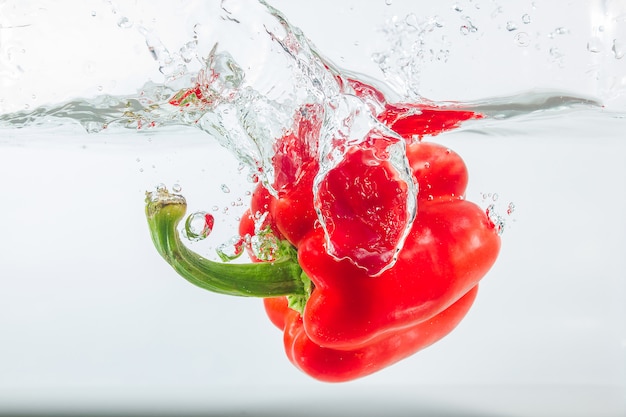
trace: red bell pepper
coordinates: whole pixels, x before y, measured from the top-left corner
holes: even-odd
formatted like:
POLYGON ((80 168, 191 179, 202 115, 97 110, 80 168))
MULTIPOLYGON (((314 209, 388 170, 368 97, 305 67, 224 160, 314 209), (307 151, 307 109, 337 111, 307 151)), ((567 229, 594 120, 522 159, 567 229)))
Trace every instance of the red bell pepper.
POLYGON ((274 161, 280 191, 276 197, 259 184, 252 197, 250 210, 242 218, 239 231, 242 236, 268 236, 280 244, 268 252, 251 251, 253 264, 225 264, 205 259, 187 249, 180 241, 176 228, 185 211, 185 199, 162 190, 147 197, 147 216, 155 245, 163 257, 184 277, 198 286, 225 294, 263 297, 266 311, 272 322, 284 332, 284 345, 289 360, 307 374, 324 381, 347 381, 370 374, 411 355, 437 341, 453 330, 469 310, 476 296, 479 281, 495 262, 500 246, 500 237, 483 209, 464 199, 469 172, 460 156, 444 146, 421 141, 422 137, 456 127, 461 122, 478 116, 469 111, 442 109, 433 106, 387 105, 377 118, 406 139, 406 155, 419 190, 417 197, 417 213, 412 223, 407 222, 407 188, 388 161, 378 157, 377 138, 348 151, 340 164, 329 172, 319 187, 319 203, 314 201, 313 184, 318 169, 317 162, 299 142, 304 122, 307 129, 315 128, 311 120, 298 121, 299 130, 285 136, 277 145, 280 151, 274 161), (326 229, 320 227, 317 209, 326 219, 326 229), (395 252, 397 241, 403 233, 405 238, 401 250, 395 252), (411 224, 407 234, 401 227, 411 224), (298 154, 297 160, 287 155, 298 154))

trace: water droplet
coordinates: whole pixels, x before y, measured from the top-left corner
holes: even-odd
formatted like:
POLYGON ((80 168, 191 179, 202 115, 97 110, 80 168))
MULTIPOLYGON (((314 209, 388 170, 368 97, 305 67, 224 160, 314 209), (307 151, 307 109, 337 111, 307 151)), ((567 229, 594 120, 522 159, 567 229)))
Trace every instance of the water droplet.
POLYGON ((180 193, 182 190, 181 184, 175 183, 172 187, 173 192, 178 193, 180 193))
POLYGON ((517 25, 512 21, 508 21, 506 24, 506 29, 509 31, 513 31, 517 30, 517 25))
POLYGON ((214 225, 214 217, 210 214, 202 211, 198 211, 188 216, 185 223, 184 232, 184 236, 191 241, 199 241, 205 239, 212 232, 214 225))
POLYGON ((219 211, 219 206, 215 205, 213 207, 212 205, 212 210, 216 212, 219 211))
POLYGON ((457 3, 457 4, 454 5, 453 8, 454 11, 461 12, 463 11, 463 7, 457 3))
POLYGON ((626 43, 623 42, 617 39, 614 39, 613 42, 612 49, 615 59, 622 59, 626 54, 626 43))
POLYGON ((512 215, 515 210, 515 206, 513 202, 510 202, 508 205, 506 213, 508 214, 506 215, 512 215))
POLYGON ((393 0, 385 0, 385 4, 388 6, 392 5, 393 4, 393 0))
POLYGON ((429 162, 425 162, 424 164, 424 168, 428 169, 431 166, 429 162))
POLYGON ((428 201, 432 201, 434 200, 434 196, 432 195, 428 195, 427 198, 428 201))
POLYGON ((564 55, 560 50, 560 49, 556 47, 552 47, 551 49, 550 47, 549 53, 552 58, 556 60, 560 60, 564 55))
POLYGON ((122 17, 118 20, 117 25, 118 27, 123 28, 125 29, 130 28, 134 25, 133 24, 127 17, 122 17))
POLYGON ((163 192, 167 191, 167 187, 163 183, 159 183, 156 187, 157 192, 163 192))
POLYGON ((528 14, 524 14, 522 17, 522 22, 525 24, 530 24, 531 22, 531 16, 528 14))
POLYGON ((526 47, 530 45, 530 36, 525 32, 520 32, 515 35, 514 40, 516 44, 520 47, 526 47))
POLYGON ((466 35, 477 32, 478 28, 473 24, 470 17, 465 15, 464 19, 467 23, 466 24, 461 26, 460 29, 461 34, 466 35))
POLYGON ((91 14, 92 17, 96 17, 97 16, 97 12, 96 11, 92 11, 91 14))
POLYGON ((225 184, 222 184, 221 187, 222 192, 226 193, 230 193, 231 191, 229 187, 225 184))
POLYGON ((494 202, 498 200, 499 197, 497 193, 494 193, 491 198, 492 198, 492 202, 493 200, 494 202))
POLYGON ((240 236, 235 236, 217 247, 216 252, 217 254, 223 262, 228 262, 238 258, 244 252, 245 239, 240 236))
POLYGON ((407 26, 411 27, 411 28, 419 30, 420 26, 417 16, 413 13, 411 13, 406 16, 404 20, 407 26))
POLYGON ((597 53, 601 52, 602 48, 602 42, 600 38, 596 37, 592 37, 588 42, 587 45, 587 49, 588 51, 593 53, 597 53))

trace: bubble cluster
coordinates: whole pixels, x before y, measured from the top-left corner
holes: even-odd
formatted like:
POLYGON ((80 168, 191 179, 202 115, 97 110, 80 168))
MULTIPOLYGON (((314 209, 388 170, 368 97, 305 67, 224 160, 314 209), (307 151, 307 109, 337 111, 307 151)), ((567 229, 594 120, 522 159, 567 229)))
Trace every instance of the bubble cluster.
POLYGON ((482 202, 487 204, 485 210, 488 219, 493 225, 496 232, 500 235, 504 232, 507 222, 515 212, 515 204, 512 202, 507 203, 503 206, 499 201, 500 197, 497 193, 481 193, 482 202))

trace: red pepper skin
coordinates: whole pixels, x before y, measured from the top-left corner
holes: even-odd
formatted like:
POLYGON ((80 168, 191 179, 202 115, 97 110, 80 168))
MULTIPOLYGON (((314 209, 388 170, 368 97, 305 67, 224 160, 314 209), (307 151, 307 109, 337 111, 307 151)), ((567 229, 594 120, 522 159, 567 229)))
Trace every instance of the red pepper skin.
POLYGON ((297 247, 302 239, 314 226, 317 220, 317 215, 314 209, 313 194, 313 181, 318 170, 316 164, 310 163, 304 173, 304 174, 294 186, 281 192, 280 198, 271 198, 270 203, 270 213, 276 225, 278 231, 293 245, 297 247))
MULTIPOLYGON (((393 267, 375 276, 348 259, 339 259, 328 253, 325 233, 319 224, 313 201, 313 182, 318 168, 315 160, 305 160, 297 173, 290 157, 274 160, 278 172, 290 181, 280 181, 279 198, 272 196, 260 186, 253 196, 251 211, 267 209, 266 222, 298 249, 298 263, 315 286, 302 314, 288 308, 286 297, 268 298, 263 301, 270 321, 284 332, 284 345, 288 357, 299 369, 319 380, 335 382, 346 381, 368 375, 411 355, 444 337, 457 326, 472 305, 478 289, 478 283, 495 262, 500 246, 500 238, 483 209, 463 198, 469 178, 466 165, 459 155, 442 145, 416 140, 424 135, 433 135, 458 126, 461 122, 478 116, 471 112, 407 104, 387 105, 378 118, 407 140, 406 155, 418 187, 416 218, 393 267)), ((395 236, 385 237, 386 227, 405 214, 404 198, 406 190, 396 188, 398 183, 388 162, 373 164, 367 149, 360 148, 347 154, 343 162, 328 174, 320 189, 323 210, 333 216, 331 228, 339 231, 338 242, 353 240, 366 247, 369 238, 380 236, 383 244, 394 241, 395 236), (380 187, 374 193, 357 185, 372 182, 380 187), (388 218, 377 217, 376 207, 379 211, 388 218)), ((291 143, 296 137, 287 137, 281 146, 294 155, 291 143)), ((242 232, 252 227, 242 218, 242 232)))
MULTIPOLYGON (((441 145, 421 141, 423 137, 456 128, 463 122, 480 116, 470 111, 422 104, 388 104, 384 95, 373 87, 355 80, 348 80, 346 87, 363 100, 373 115, 405 140, 407 159, 418 187, 416 216, 411 224, 408 220, 412 205, 406 204, 410 187, 386 159, 387 145, 399 139, 397 135, 385 138, 379 129, 357 147, 349 148, 344 157, 321 181, 316 191, 320 198, 314 201, 313 191, 318 169, 318 143, 326 110, 318 105, 306 105, 295 114, 293 127, 275 145, 273 187, 276 197, 259 185, 253 194, 250 208, 241 219, 239 230, 242 236, 251 236, 249 250, 254 264, 226 265, 203 258, 182 245, 176 228, 184 214, 186 204, 182 196, 162 191, 146 195, 146 214, 155 248, 188 281, 204 289, 228 295, 264 297, 264 305, 271 322, 284 331, 284 345, 288 358, 301 370, 317 379, 332 382, 348 381, 368 375, 411 355, 444 337, 456 327, 469 310, 477 294, 479 281, 494 264, 500 248, 500 237, 484 210, 464 198, 469 174, 460 156, 441 145), (264 237, 283 241, 264 252, 264 237), (259 251, 261 259, 254 256, 253 247, 259 251), (296 250, 283 243, 288 241, 296 250)), ((176 106, 187 106, 205 100, 199 89, 178 92, 169 103, 176 106)))
POLYGON ((349 349, 369 344, 390 331, 398 330, 427 320, 440 313, 474 287, 494 263, 499 247, 499 239, 482 210, 470 202, 459 200, 451 202, 436 202, 422 205, 409 235, 395 265, 377 277, 371 277, 348 260, 337 261, 324 250, 324 236, 322 231, 316 231, 303 240, 298 249, 298 260, 303 270, 316 285, 304 312, 303 325, 312 342, 323 346, 338 349, 349 349))
MULTIPOLYGON (((265 306, 271 321, 285 331, 285 346, 288 356, 295 365, 315 378, 327 381, 344 381, 364 376, 410 355, 442 338, 456 326, 469 308, 477 290, 477 284, 494 263, 500 248, 500 238, 483 210, 463 197, 468 178, 466 166, 456 153, 438 144, 425 142, 415 142, 407 146, 407 155, 420 189, 418 196, 418 213, 394 267, 373 278, 349 260, 339 261, 326 252, 324 231, 308 221, 306 226, 299 222, 297 243, 299 264, 315 286, 302 316, 286 307, 281 299, 266 299, 265 306)), ((288 215, 285 210, 306 210, 286 195, 278 206, 273 202, 271 215, 277 219, 288 215)), ((358 176, 359 164, 342 167, 344 175, 358 176)))
POLYGON ((468 312, 477 294, 478 285, 467 292, 464 296, 442 312, 426 321, 385 335, 374 343, 350 350, 341 350, 323 347, 316 344, 311 340, 303 325, 301 316, 296 312, 288 308, 284 299, 266 299, 266 308, 270 317, 280 310, 284 311, 284 327, 279 326, 284 332, 284 344, 287 357, 298 368, 307 374, 319 380, 327 382, 343 382, 356 379, 378 371, 399 361, 436 342, 451 332, 468 312))

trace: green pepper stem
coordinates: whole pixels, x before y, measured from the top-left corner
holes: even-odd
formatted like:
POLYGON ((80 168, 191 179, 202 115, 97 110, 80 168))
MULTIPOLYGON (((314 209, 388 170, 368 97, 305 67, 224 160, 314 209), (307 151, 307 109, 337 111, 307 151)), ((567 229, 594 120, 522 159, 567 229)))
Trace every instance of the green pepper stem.
POLYGON ((293 255, 286 254, 272 262, 237 264, 216 262, 202 257, 185 246, 180 239, 177 227, 186 213, 187 205, 183 195, 171 194, 164 188, 156 191, 146 193, 146 214, 153 243, 160 254, 180 275, 194 285, 216 293, 238 296, 256 297, 297 296, 306 296, 307 291, 305 287, 306 278, 293 255))

